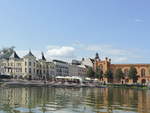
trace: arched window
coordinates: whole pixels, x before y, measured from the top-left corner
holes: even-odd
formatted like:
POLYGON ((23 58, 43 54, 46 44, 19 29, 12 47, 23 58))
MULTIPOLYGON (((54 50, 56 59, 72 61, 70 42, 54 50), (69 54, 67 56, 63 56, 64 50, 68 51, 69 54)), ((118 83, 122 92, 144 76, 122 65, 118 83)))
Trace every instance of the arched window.
POLYGON ((144 77, 145 75, 145 69, 141 69, 141 77, 144 77))
POLYGON ((103 70, 103 65, 100 65, 100 69, 103 70))
POLYGON ((129 72, 128 68, 127 70, 126 68, 124 71, 125 76, 128 76, 129 72))

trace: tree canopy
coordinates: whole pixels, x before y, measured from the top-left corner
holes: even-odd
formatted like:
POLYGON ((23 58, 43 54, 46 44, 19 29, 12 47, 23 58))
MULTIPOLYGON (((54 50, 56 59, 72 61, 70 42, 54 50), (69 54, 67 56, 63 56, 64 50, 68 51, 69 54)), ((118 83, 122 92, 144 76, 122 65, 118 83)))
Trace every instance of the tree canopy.
POLYGON ((96 78, 100 79, 103 78, 103 71, 99 68, 97 68, 95 74, 95 78, 96 78))
POLYGON ((92 67, 89 67, 87 71, 87 73, 88 77, 93 78, 95 74, 95 73, 92 67))
POLYGON ((12 47, 6 48, 1 49, 0 52, 0 59, 4 58, 5 59, 9 58, 12 54, 14 52, 14 48, 15 48, 13 45, 12 47))
POLYGON ((109 83, 112 79, 113 81, 113 74, 111 70, 107 70, 104 75, 108 80, 109 83))
POLYGON ((138 76, 137 75, 137 71, 135 67, 133 66, 131 66, 129 72, 129 78, 133 80, 133 82, 137 82, 138 76))
POLYGON ((124 73, 123 73, 121 68, 118 68, 115 73, 115 78, 119 81, 124 78, 124 73))

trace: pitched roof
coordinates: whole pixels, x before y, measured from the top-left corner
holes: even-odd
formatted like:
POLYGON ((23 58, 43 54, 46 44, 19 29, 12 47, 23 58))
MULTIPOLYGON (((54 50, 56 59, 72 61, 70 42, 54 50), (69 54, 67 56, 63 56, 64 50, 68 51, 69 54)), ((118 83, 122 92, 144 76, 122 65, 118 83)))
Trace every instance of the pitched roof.
POLYGON ((25 57, 35 57, 30 50, 29 52, 26 56, 25 54, 25 57))
POLYGON ((69 64, 67 62, 59 60, 53 60, 53 62, 63 63, 64 64, 69 64))
POLYGON ((93 64, 94 60, 94 59, 90 58, 90 59, 93 64))
POLYGON ((12 59, 14 58, 15 59, 20 59, 20 58, 14 50, 12 54, 9 58, 12 59))

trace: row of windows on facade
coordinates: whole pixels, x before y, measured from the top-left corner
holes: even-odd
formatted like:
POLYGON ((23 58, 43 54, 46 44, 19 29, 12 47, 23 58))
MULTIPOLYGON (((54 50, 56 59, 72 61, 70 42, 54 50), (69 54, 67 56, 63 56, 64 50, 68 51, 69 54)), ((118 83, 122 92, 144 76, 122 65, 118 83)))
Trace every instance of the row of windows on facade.
POLYGON ((14 71, 17 72, 22 72, 22 68, 18 68, 16 69, 5 69, 4 71, 9 73, 13 73, 14 71))
MULTIPOLYGON (((20 72, 21 73, 22 72, 22 68, 17 68, 15 69, 6 69, 3 71, 10 73, 16 72, 20 72)), ((42 74, 42 70, 39 70, 33 69, 33 73, 42 74)), ((48 73, 53 73, 53 71, 48 71, 49 70, 45 71, 47 70, 43 70, 43 74, 46 74, 46 71, 48 75, 48 73)), ((30 67, 29 69, 29 73, 31 74, 32 73, 32 69, 30 67)), ((25 72, 27 73, 27 68, 25 68, 25 72)))
MULTIPOLYGON (((146 75, 146 70, 145 69, 141 69, 141 77, 147 76, 146 75)), ((129 74, 129 70, 127 69, 126 70, 125 68, 124 73, 126 76, 129 74)))
POLYGON ((56 69, 56 71, 62 73, 62 72, 65 73, 69 73, 69 71, 67 70, 60 69, 56 69))
MULTIPOLYGON (((70 73, 68 71, 68 67, 67 69, 65 68, 61 69, 57 69, 57 72, 70 73), (64 71, 64 69, 65 69, 65 70, 64 71)), ((79 69, 79 72, 85 72, 85 70, 83 69, 79 69)), ((18 68, 18 69, 15 69, 18 70, 19 69, 21 71, 16 71, 18 72, 22 72, 22 68, 18 68)), ((29 72, 30 74, 32 69, 30 68, 29 68, 29 72)), ((25 68, 25 72, 27 72, 27 68, 25 68)), ((35 69, 33 69, 34 71, 35 74, 35 69)), ((12 70, 11 68, 10 70, 12 70)), ((38 72, 37 71, 37 73, 38 73, 38 72)), ((45 72, 44 71, 44 73, 45 73, 45 72)))
MULTIPOLYGON (((37 64, 34 62, 33 64, 34 68, 36 66, 38 68, 39 67, 40 68, 44 67, 42 68, 50 68, 48 67, 53 68, 55 67, 51 65, 43 65, 43 66, 39 64, 35 65, 37 64)), ((29 62, 29 66, 32 66, 32 62, 29 62)), ((27 62, 25 62, 25 66, 27 66, 27 62)))
MULTIPOLYGON (((36 65, 35 61, 33 64, 34 67, 38 67, 43 68, 41 67, 46 68, 50 68, 48 67, 53 68, 55 67, 51 65, 47 66, 49 65, 43 65, 43 66, 38 64, 36 65)), ((8 63, 8 66, 15 66, 15 64, 13 63, 8 63)), ((16 63, 16 66, 20 67, 21 65, 22 67, 21 63, 16 63)), ((32 67, 32 62, 31 62, 28 63, 30 67, 31 65, 32 67)), ((7 66, 7 64, 5 63, 3 63, 2 66, 7 66)), ((26 63, 25 61, 25 66, 27 66, 27 61, 26 63)))
POLYGON ((66 66, 65 66, 56 65, 56 68, 60 68, 67 69, 69 68, 66 66))
MULTIPOLYGON (((145 69, 141 69, 141 75, 143 78, 146 74, 145 75, 146 71, 145 69)), ((124 72, 125 75, 127 76, 129 72, 129 69, 125 69, 124 72)), ((99 65, 100 69, 103 69, 103 66, 101 65, 99 65)))
MULTIPOLYGON (((12 62, 10 66, 8 63, 8 67, 17 67, 21 67, 21 64, 19 63, 15 66, 15 64, 14 66, 12 62)), ((40 64, 40 68, 45 68, 49 69, 47 68, 54 69, 56 67, 53 66, 48 66, 50 67, 46 66, 41 66, 40 64)), ((5 62, 4 64, 3 62, 2 66, 6 66, 5 62)), ((28 65, 31 66, 31 65, 32 64, 28 65)), ((39 66, 35 67, 38 68, 38 67, 39 66)))
MULTIPOLYGON (((2 66, 15 66, 14 63, 8 63, 8 65, 5 63, 3 63, 2 66)), ((20 67, 21 65, 21 63, 16 63, 16 66, 20 67)))

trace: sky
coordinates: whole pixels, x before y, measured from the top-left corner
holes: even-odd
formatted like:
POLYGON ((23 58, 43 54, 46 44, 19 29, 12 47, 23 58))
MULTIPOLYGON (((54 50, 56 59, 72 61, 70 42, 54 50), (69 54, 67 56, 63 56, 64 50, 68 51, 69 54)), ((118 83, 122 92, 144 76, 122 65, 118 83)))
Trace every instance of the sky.
POLYGON ((0 48, 15 46, 15 49, 20 56, 26 55, 30 49, 36 57, 40 57, 42 50, 47 58, 48 59, 59 59, 69 61, 73 59, 81 59, 82 57, 89 58, 89 57, 93 58, 98 51, 101 59, 108 57, 112 59, 112 63, 150 63, 150 14, 149 16, 150 8, 150 0, 0 0, 0 48))

